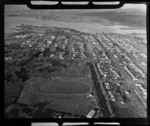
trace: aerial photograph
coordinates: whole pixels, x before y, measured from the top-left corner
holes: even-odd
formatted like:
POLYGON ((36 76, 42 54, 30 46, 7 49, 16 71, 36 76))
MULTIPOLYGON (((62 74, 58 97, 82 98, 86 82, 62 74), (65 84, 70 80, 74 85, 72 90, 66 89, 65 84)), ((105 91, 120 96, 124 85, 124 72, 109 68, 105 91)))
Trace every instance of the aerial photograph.
POLYGON ((5 5, 4 8, 4 79, 4 110, 5 118, 147 118, 147 41, 146 18, 146 4, 126 4, 122 7, 117 9, 58 9, 31 9, 24 5, 5 5))

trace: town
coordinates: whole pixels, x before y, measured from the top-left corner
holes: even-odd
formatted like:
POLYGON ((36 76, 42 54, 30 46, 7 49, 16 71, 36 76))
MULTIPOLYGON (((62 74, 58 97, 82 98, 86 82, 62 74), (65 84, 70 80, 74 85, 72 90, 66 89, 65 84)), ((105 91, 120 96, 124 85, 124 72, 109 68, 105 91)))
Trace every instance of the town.
MULTIPOLYGON (((5 36, 5 62, 9 64, 13 64, 15 62, 22 62, 19 64, 23 64, 27 60, 23 58, 26 57, 30 57, 27 61, 28 67, 28 79, 36 76, 37 77, 46 78, 43 81, 39 80, 39 83, 52 83, 65 82, 67 83, 74 79, 79 83, 88 83, 88 86, 90 86, 90 90, 86 94, 84 98, 83 98, 87 100, 87 108, 82 114, 78 112, 70 111, 76 108, 79 112, 84 104, 77 105, 72 103, 72 108, 64 110, 64 112, 69 113, 77 114, 82 117, 91 118, 113 118, 118 117, 129 118, 146 117, 147 105, 147 54, 139 49, 136 45, 137 42, 143 44, 145 40, 143 36, 133 35, 124 35, 113 33, 95 33, 97 34, 81 32, 73 29, 55 27, 39 26, 24 25, 20 25, 15 28, 16 32, 5 36), (32 60, 34 60, 33 66, 28 64, 32 60), (20 53, 24 50, 24 54, 20 53), (66 81, 68 78, 68 82, 66 81)), ((24 92, 25 88, 26 87, 22 86, 18 95, 17 103, 23 104, 24 103, 28 105, 29 101, 23 102, 26 98, 24 92)), ((56 108, 60 108, 58 103, 53 104, 55 112, 60 110, 56 108)), ((78 96, 69 96, 76 101, 75 97, 80 97, 78 102, 83 102, 79 93, 78 96)), ((49 99, 42 94, 41 96, 37 93, 39 97, 41 97, 47 100, 49 99)), ((64 99, 63 107, 66 108, 67 104, 64 99)), ((51 100, 55 101, 54 96, 51 100)), ((59 90, 67 90, 63 88, 59 90)), ((23 68, 23 65, 19 66, 23 68)), ((69 90, 72 90, 71 86, 69 90)), ((44 91, 46 88, 43 88, 44 91)), ((6 95, 10 95, 9 93, 6 95)), ((50 94, 54 95, 53 93, 50 94)), ((48 108, 52 109, 51 107, 48 108)))

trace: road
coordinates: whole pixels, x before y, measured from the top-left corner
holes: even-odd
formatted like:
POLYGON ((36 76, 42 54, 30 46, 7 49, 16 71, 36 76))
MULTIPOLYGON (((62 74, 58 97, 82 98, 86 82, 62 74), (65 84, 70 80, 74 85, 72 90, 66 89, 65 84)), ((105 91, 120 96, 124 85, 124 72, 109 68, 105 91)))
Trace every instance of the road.
POLYGON ((94 62, 94 58, 92 54, 92 51, 91 53, 88 45, 87 48, 89 53, 90 59, 89 65, 91 73, 91 75, 93 82, 96 92, 97 96, 99 101, 98 102, 102 112, 104 118, 108 118, 112 115, 112 111, 109 103, 108 102, 106 93, 101 82, 100 84, 101 80, 101 78, 100 80, 99 75, 96 67, 94 62))

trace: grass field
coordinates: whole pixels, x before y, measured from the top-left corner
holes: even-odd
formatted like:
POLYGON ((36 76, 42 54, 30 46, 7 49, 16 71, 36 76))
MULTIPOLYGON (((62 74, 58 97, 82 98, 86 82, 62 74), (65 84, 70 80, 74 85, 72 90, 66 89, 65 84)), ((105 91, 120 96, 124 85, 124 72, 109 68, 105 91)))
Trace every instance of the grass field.
POLYGON ((18 102, 26 104, 34 104, 43 101, 47 100, 52 102, 46 107, 60 111, 67 112, 74 114, 84 115, 86 116, 90 110, 90 106, 91 102, 90 99, 88 99, 86 95, 90 91, 90 87, 85 78, 81 78, 81 77, 66 79, 68 78, 63 78, 55 79, 54 81, 50 81, 45 79, 36 77, 29 80, 27 82, 22 92, 18 101, 18 102))
POLYGON ((51 104, 50 104, 46 107, 53 109, 65 112, 70 112, 68 113, 83 115, 87 115, 90 110, 89 109, 90 103, 91 103, 89 99, 87 99, 86 95, 69 95, 53 94, 48 94, 50 95, 46 94, 47 95, 43 94, 39 94, 38 100, 40 101, 41 100, 47 100, 52 101, 51 104))
POLYGON ((74 81, 68 81, 64 82, 58 81, 59 82, 55 81, 57 82, 50 82, 46 85, 42 85, 40 89, 41 89, 41 93, 50 93, 65 94, 82 94, 88 92, 90 88, 88 85, 82 82, 74 81))

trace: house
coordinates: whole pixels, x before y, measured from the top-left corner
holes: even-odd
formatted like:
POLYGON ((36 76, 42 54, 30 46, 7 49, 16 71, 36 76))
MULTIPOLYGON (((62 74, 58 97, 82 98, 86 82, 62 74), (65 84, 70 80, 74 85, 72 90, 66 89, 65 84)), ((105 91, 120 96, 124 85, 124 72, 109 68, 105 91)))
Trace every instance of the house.
POLYGON ((128 95, 131 93, 129 91, 125 91, 125 94, 128 95))
POLYGON ((111 98, 112 101, 115 102, 116 102, 116 99, 115 98, 111 98))
POLYGON ((141 87, 142 87, 142 84, 138 83, 136 83, 136 86, 141 87))
POLYGON ((120 101, 121 104, 126 104, 122 101, 120 101))
POLYGON ((119 83, 117 83, 117 86, 120 87, 122 85, 119 83))

